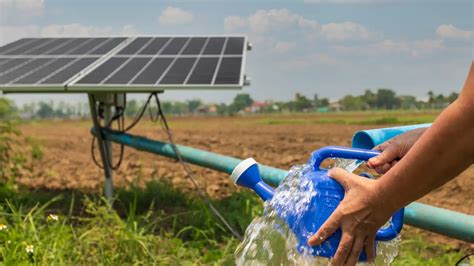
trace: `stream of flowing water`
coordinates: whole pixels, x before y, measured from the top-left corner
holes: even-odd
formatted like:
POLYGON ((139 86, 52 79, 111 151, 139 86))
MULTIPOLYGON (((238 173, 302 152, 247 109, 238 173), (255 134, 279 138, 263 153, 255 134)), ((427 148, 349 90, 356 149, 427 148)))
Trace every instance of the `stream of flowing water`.
MULTIPOLYGON (((304 249, 300 252, 296 250, 298 242, 296 237, 284 221, 286 217, 291 216, 298 220, 307 209, 312 198, 316 193, 311 179, 305 177, 305 171, 313 171, 309 165, 298 165, 292 167, 287 176, 276 189, 273 198, 264 204, 264 213, 262 217, 258 217, 252 221, 246 230, 243 242, 238 247, 235 252, 236 265, 326 265, 330 264, 329 259, 310 255, 309 251, 304 249), (292 208, 285 208, 285 206, 292 206, 292 208)), ((377 251, 375 265, 389 265, 398 253, 398 246, 400 239, 398 237, 390 241, 377 242, 377 251)), ((359 166, 361 162, 354 160, 336 159, 333 167, 340 167, 352 173, 359 166)), ((304 236, 308 239, 314 232, 309 232, 304 236)), ((361 265, 367 265, 367 263, 358 263, 361 265)))

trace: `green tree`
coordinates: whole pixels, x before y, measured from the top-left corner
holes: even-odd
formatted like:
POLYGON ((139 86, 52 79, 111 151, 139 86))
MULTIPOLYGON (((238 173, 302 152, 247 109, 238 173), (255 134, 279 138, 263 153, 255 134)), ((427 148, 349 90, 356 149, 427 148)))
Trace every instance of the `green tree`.
POLYGON ((318 108, 325 107, 329 106, 329 99, 327 98, 319 98, 317 94, 315 94, 313 98, 313 104, 315 108, 318 108))
POLYGON ((231 105, 230 104, 230 109, 231 113, 235 113, 240 111, 246 108, 247 107, 251 106, 254 101, 253 100, 250 96, 249 94, 238 94, 234 99, 231 105))
POLYGON ((400 107, 403 109, 410 109, 415 107, 415 109, 417 105, 417 101, 416 97, 408 95, 406 96, 402 96, 398 97, 400 102, 400 107))
POLYGON ((201 100, 197 99, 195 99, 187 101, 188 109, 189 112, 191 113, 195 113, 196 111, 202 103, 201 100))
POLYGON ((399 100, 396 96, 395 92, 389 89, 378 89, 377 92, 377 106, 378 108, 387 109, 394 109, 399 107, 399 100))
POLYGON ((9 100, 4 98, 0 98, 0 119, 4 119, 11 118, 16 111, 16 109, 12 101, 9 100))
POLYGON ((217 111, 216 109, 218 115, 225 115, 229 113, 228 106, 224 103, 222 103, 217 105, 216 106, 217 111))
POLYGON ((364 109, 365 103, 361 98, 361 97, 349 95, 347 95, 344 97, 339 101, 342 106, 344 110, 351 111, 356 111, 364 109))
POLYGON ((127 101, 126 107, 124 112, 125 116, 129 117, 133 117, 136 116, 140 108, 140 107, 137 101, 137 100, 132 99, 134 100, 127 101))
POLYGON ((173 102, 172 106, 172 110, 171 113, 174 114, 180 115, 184 114, 188 112, 188 104, 183 102, 173 102))
POLYGON ((433 91, 430 90, 428 93, 429 98, 428 102, 431 104, 433 104, 435 101, 435 96, 433 92, 433 91))
POLYGON ((371 89, 366 89, 361 97, 362 101, 366 104, 367 108, 376 108, 377 106, 377 95, 370 90, 371 89))
POLYGON ((295 97, 294 106, 295 111, 299 111, 299 112, 307 110, 311 108, 312 107, 312 103, 306 96, 299 94, 301 93, 296 93, 295 97))
POLYGON ((44 102, 40 102, 39 105, 39 107, 36 113, 36 115, 40 118, 49 118, 53 117, 54 113, 54 109, 53 109, 52 105, 44 102))

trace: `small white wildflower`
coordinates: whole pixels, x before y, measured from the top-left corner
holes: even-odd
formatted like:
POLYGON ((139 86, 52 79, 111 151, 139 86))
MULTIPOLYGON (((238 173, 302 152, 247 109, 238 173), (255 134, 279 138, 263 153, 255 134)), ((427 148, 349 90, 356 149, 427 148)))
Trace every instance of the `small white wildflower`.
POLYGON ((8 239, 7 244, 11 244, 11 241, 9 240, 8 239))
POLYGON ((0 231, 3 231, 7 229, 7 225, 5 224, 0 224, 0 231))
POLYGON ((25 251, 29 254, 35 253, 34 252, 34 246, 32 245, 27 245, 25 249, 25 251))
POLYGON ((53 214, 49 214, 47 218, 48 221, 58 221, 59 219, 59 217, 58 216, 53 214))

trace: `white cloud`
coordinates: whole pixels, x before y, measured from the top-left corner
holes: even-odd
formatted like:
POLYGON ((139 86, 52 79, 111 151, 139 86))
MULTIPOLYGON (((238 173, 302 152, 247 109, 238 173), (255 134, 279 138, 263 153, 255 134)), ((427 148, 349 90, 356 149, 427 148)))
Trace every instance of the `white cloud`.
POLYGON ((280 64, 280 67, 285 70, 297 70, 317 67, 318 66, 328 67, 329 66, 337 66, 342 64, 340 61, 326 54, 317 53, 313 53, 303 57, 296 58, 280 64))
POLYGON ((416 57, 431 54, 437 51, 445 49, 443 41, 441 40, 425 39, 427 40, 404 41, 384 40, 382 41, 361 46, 362 45, 354 46, 339 45, 332 47, 335 51, 341 54, 360 55, 368 56, 391 55, 408 55, 416 57))
POLYGON ((39 35, 39 31, 40 27, 33 25, 26 25, 24 26, 0 26, 0 45, 3 45, 21 38, 28 37, 36 37, 39 35))
POLYGON ((106 35, 110 35, 113 31, 111 27, 102 27, 88 26, 80 24, 75 24, 57 25, 53 24, 45 27, 40 30, 40 36, 45 37, 64 37, 64 36, 68 37, 72 36, 77 37, 100 36, 106 35))
POLYGON ((468 39, 474 36, 474 31, 469 31, 460 29, 451 24, 441 24, 436 30, 436 34, 440 37, 446 39, 468 39))
POLYGON ((42 15, 44 10, 44 4, 45 4, 44 0, 0 0, 0 14, 2 21, 15 22, 26 22, 31 20, 32 18, 37 17, 42 15))
POLYGON ((133 25, 129 24, 123 26, 119 34, 119 35, 123 35, 130 36, 140 35, 140 31, 133 25))
POLYGON ((162 24, 173 25, 182 24, 186 24, 191 22, 195 19, 193 13, 184 10, 179 8, 169 6, 163 11, 159 17, 159 22, 162 24))
POLYGON ((434 40, 428 39, 426 40, 417 40, 413 42, 412 41, 412 45, 411 52, 413 56, 419 56, 427 54, 431 54, 435 52, 444 49, 446 49, 442 40, 434 40))
POLYGON ((336 41, 342 41, 352 39, 368 39, 372 34, 366 28, 359 24, 352 22, 344 22, 342 23, 331 23, 325 24, 321 26, 321 35, 325 37, 327 40, 336 41))
POLYGON ((140 32, 132 25, 124 25, 120 30, 115 30, 110 27, 100 27, 77 24, 67 24, 63 25, 54 24, 43 27, 35 26, 36 25, 16 26, 0 26, 0 45, 2 45, 24 37, 72 37, 70 36, 79 37, 103 36, 118 35, 136 35, 140 32))
POLYGON ((238 16, 229 16, 224 19, 224 29, 229 32, 234 31, 240 28, 242 28, 246 26, 246 21, 245 19, 238 16))
POLYGON ((286 9, 271 9, 269 10, 259 10, 247 17, 231 16, 224 19, 224 26, 226 30, 230 31, 242 28, 246 28, 255 33, 262 33, 270 31, 279 30, 283 28, 295 27, 310 29, 319 25, 318 21, 307 19, 300 15, 292 12, 286 9))
POLYGON ((259 10, 247 17, 230 16, 224 19, 224 26, 227 31, 233 31, 241 29, 247 29, 254 34, 259 35, 275 33, 288 29, 298 29, 308 38, 313 39, 318 37, 330 41, 341 41, 367 39, 376 35, 358 23, 348 21, 348 22, 321 24, 316 20, 307 18, 299 14, 290 11, 286 9, 271 9, 269 10, 259 10))
POLYGON ((276 45, 272 48, 272 52, 280 54, 286 53, 291 50, 295 48, 296 47, 296 43, 294 42, 288 42, 280 41, 275 44, 276 45))
POLYGON ((1 9, 6 11, 6 9, 13 9, 21 11, 27 11, 42 10, 44 7, 44 0, 0 0, 0 7, 1 9))

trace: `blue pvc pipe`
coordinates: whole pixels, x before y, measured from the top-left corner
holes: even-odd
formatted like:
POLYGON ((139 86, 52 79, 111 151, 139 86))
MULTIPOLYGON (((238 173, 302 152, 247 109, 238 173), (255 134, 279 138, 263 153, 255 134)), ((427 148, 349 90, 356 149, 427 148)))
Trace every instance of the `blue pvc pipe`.
POLYGON ((357 132, 353 135, 352 142, 352 147, 366 149, 371 149, 380 144, 398 135, 411 130, 419 128, 423 128, 430 127, 431 123, 426 124, 412 125, 406 126, 386 128, 363 130, 357 132))
POLYGON ((405 209, 405 222, 410 225, 430 231, 438 233, 469 242, 474 243, 474 216, 454 211, 415 202, 408 205, 405 209))
MULTIPOLYGON (((404 219, 407 224, 454 238, 470 242, 474 242, 474 216, 461 213, 420 203, 415 202, 408 205, 405 209, 405 214, 404 219)), ((231 174, 235 166, 242 160, 236 158, 181 145, 177 145, 183 157, 187 162, 229 174, 231 174)), ((106 140, 125 145, 140 150, 176 159, 177 158, 171 144, 124 133, 104 130, 104 136, 106 140)), ((287 175, 287 171, 269 166, 259 165, 260 173, 263 180, 275 186, 277 186, 287 175)))

